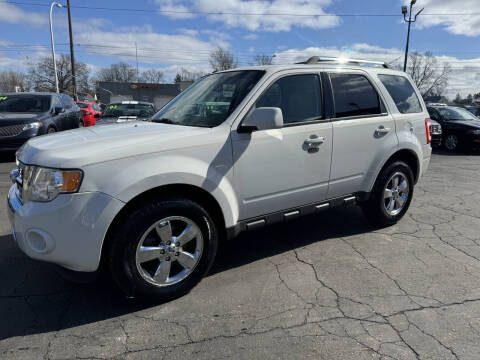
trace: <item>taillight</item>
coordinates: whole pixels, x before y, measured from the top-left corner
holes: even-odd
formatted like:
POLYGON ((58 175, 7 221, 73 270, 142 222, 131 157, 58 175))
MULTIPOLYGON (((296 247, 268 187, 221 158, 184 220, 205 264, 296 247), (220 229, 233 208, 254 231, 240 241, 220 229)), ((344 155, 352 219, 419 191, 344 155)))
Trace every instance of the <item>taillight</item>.
POLYGON ((426 138, 427 144, 430 144, 431 142, 431 119, 428 118, 426 119, 425 120, 426 138))

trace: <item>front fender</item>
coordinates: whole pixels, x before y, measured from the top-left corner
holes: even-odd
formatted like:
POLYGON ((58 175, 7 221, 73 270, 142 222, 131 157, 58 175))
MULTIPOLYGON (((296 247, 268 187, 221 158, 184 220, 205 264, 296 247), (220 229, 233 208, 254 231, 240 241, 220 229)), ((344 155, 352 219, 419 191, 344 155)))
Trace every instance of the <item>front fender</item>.
POLYGON ((117 160, 85 167, 85 179, 80 191, 99 191, 107 194, 126 203, 146 191, 166 185, 182 184, 198 187, 208 192, 215 198, 223 212, 226 227, 233 226, 238 221, 239 208, 237 198, 232 185, 232 174, 231 151, 224 154, 217 153, 209 162, 181 154, 162 153, 151 156, 141 156, 117 160))

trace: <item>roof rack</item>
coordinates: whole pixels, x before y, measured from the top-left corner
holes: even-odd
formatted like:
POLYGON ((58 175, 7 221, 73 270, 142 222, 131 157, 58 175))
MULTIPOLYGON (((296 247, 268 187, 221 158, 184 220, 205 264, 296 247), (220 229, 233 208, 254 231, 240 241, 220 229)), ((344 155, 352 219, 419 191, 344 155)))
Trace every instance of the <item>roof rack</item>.
POLYGON ((295 64, 316 64, 330 62, 330 63, 347 64, 357 64, 355 65, 366 64, 380 66, 384 68, 389 69, 390 68, 388 64, 384 62, 375 61, 371 61, 358 59, 345 58, 331 57, 326 57, 312 56, 307 60, 303 62, 299 62, 295 64))

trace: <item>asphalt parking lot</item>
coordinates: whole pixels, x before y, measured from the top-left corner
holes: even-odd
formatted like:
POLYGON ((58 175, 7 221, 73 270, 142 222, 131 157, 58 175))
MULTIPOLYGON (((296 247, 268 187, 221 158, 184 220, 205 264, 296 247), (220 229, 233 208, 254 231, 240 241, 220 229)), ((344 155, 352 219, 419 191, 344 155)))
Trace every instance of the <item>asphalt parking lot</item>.
MULTIPOLYGON (((51 265, 30 260, 17 249, 10 234, 5 201, 0 209, 0 359, 7 359, 168 359, 258 359, 479 359, 480 355, 480 154, 434 154, 429 171, 416 188, 413 203, 406 217, 397 226, 381 229, 370 228, 357 208, 335 209, 317 216, 241 235, 236 241, 222 245, 212 272, 186 297, 164 304, 142 304, 124 297, 107 281, 81 285, 67 282, 51 265)), ((0 167, 0 198, 5 199, 9 183, 8 173, 13 166, 11 155, 4 155, 0 167)))

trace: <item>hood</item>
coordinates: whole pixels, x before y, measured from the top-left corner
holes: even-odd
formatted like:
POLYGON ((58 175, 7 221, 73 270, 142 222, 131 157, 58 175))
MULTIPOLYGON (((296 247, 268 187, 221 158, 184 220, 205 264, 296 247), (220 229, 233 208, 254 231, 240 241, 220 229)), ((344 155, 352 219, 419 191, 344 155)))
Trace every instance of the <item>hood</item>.
POLYGON ((45 113, 18 113, 4 112, 0 112, 0 126, 12 125, 19 124, 29 123, 41 119, 45 117, 45 113))
POLYGON ((18 158, 22 163, 58 168, 80 168, 90 164, 150 153, 172 150, 190 145, 212 130, 211 129, 145 122, 129 122, 127 123, 88 127, 46 135, 30 139, 18 152, 18 158))

